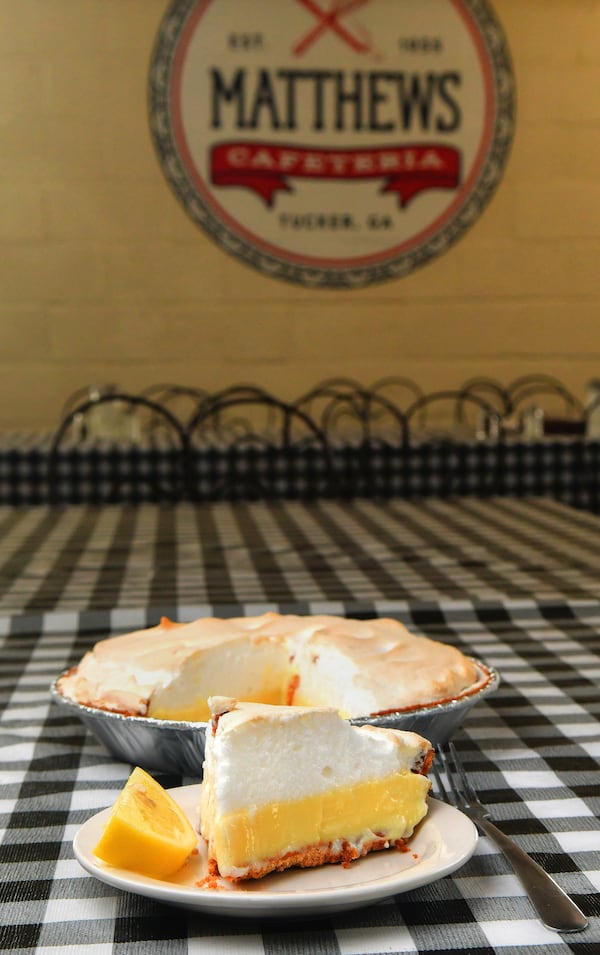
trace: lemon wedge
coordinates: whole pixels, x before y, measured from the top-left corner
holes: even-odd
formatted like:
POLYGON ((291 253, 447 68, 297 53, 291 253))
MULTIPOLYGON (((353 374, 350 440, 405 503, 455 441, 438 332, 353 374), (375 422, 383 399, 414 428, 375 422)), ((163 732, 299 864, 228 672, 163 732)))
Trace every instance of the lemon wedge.
POLYGON ((102 860, 110 865, 135 871, 150 877, 163 878, 173 874, 181 867, 197 844, 197 834, 187 816, 170 794, 152 777, 137 766, 131 774, 113 807, 112 812, 94 852, 102 860))

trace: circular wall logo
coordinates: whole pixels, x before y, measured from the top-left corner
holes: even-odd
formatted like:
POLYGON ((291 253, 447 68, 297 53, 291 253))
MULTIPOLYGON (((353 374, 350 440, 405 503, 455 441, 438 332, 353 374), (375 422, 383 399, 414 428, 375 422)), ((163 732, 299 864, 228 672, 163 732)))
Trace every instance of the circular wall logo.
POLYGON ((267 275, 313 287, 352 288, 401 277, 449 249, 479 217, 502 176, 514 132, 514 83, 510 56, 501 27, 487 0, 247 0, 173 0, 160 26, 150 68, 149 101, 151 131, 164 174, 191 218, 226 251, 267 275))

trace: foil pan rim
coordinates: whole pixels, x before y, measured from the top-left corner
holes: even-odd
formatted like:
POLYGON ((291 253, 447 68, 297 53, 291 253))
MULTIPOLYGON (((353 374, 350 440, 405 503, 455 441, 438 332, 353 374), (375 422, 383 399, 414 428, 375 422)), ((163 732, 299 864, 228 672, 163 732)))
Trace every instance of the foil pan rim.
MULTIPOLYGON (((483 684, 474 690, 469 687, 457 696, 450 699, 427 704, 349 718, 349 722, 355 725, 377 721, 390 721, 449 712, 464 707, 469 707, 496 690, 500 683, 500 674, 496 668, 476 657, 466 655, 476 666, 482 677, 474 685, 483 684)), ((59 681, 72 668, 66 668, 50 684, 50 694, 56 702, 76 712, 94 717, 113 720, 118 723, 126 721, 128 725, 139 724, 148 727, 177 730, 206 728, 209 721, 191 721, 160 719, 148 716, 129 715, 80 703, 61 693, 58 687, 59 681)))

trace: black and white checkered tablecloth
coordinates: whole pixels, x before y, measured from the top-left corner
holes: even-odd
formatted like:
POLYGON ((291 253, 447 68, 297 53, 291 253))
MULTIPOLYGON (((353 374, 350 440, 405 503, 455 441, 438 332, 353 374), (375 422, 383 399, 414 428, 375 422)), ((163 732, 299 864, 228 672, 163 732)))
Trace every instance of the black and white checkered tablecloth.
POLYGON ((332 443, 328 462, 321 448, 312 445, 287 448, 258 445, 193 446, 185 463, 171 441, 157 440, 139 445, 104 442, 65 445, 49 468, 51 434, 20 433, 0 436, 0 505, 38 505, 51 500, 69 504, 137 503, 192 497, 196 500, 228 500, 262 498, 307 500, 326 497, 417 498, 459 495, 490 496, 544 496, 581 508, 600 513, 600 442, 581 438, 549 438, 536 442, 510 440, 505 442, 430 440, 405 447, 378 439, 356 444, 332 443))
MULTIPOLYGON (((234 955, 241 953, 348 955, 463 952, 514 954, 600 951, 600 557, 597 544, 600 518, 548 500, 498 500, 310 502, 161 506, 0 509, 0 952, 63 955, 83 951, 101 955, 234 955), (506 861, 484 837, 471 860, 454 875, 374 905, 319 920, 242 920, 188 912, 116 890, 88 876, 73 858, 72 838, 80 824, 114 800, 131 768, 110 756, 79 722, 51 703, 48 688, 52 679, 101 637, 154 623, 165 613, 182 620, 205 614, 255 613, 265 611, 397 616, 415 630, 454 643, 495 665, 503 675, 500 689, 472 711, 458 740, 466 764, 499 824, 554 875, 591 919, 583 934, 558 936, 541 925, 506 861)), ((157 774, 165 786, 195 781, 157 774)))
POLYGON ((175 617, 181 612, 201 614, 214 605, 223 610, 243 603, 291 605, 304 600, 350 602, 367 612, 400 609, 408 602, 426 604, 441 601, 586 601, 600 599, 600 517, 544 499, 464 498, 449 500, 404 501, 296 502, 292 501, 236 503, 47 508, 0 508, 0 614, 105 611, 121 608, 168 608, 175 617))
MULTIPOLYGON (((48 682, 106 633, 109 612, 59 619, 37 615, 1 619, 0 645, 2 663, 0 780, 0 950, 4 953, 124 955, 230 955, 237 952, 339 955, 465 952, 507 955, 574 952, 589 955, 600 950, 600 689, 600 604, 508 607, 502 604, 447 606, 442 602, 426 610, 407 607, 398 615, 418 631, 455 643, 496 665, 503 675, 499 691, 472 711, 457 741, 469 771, 501 827, 551 873, 591 919, 583 934, 558 936, 541 925, 506 861, 483 836, 470 862, 449 877, 376 904, 317 920, 234 919, 190 912, 117 890, 87 875, 73 857, 71 841, 79 825, 113 801, 132 767, 112 759, 79 722, 49 701, 48 682)), ((155 774, 165 786, 195 783, 193 779, 155 774)), ((308 602, 301 610, 345 610, 337 601, 329 607, 308 602)), ((118 616, 119 630, 128 617, 125 609, 118 616)))

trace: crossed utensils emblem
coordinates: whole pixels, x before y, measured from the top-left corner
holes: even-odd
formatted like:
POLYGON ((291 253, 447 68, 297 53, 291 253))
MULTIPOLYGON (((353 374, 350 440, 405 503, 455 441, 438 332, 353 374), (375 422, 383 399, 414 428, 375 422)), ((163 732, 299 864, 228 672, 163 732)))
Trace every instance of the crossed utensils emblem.
POLYGON ((331 0, 328 10, 324 9, 314 0, 296 0, 316 18, 317 22, 294 46, 292 52, 296 55, 302 55, 324 33, 329 30, 333 32, 356 52, 365 54, 370 49, 369 45, 357 37, 340 22, 341 17, 360 7, 365 6, 371 0, 331 0))

